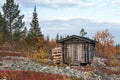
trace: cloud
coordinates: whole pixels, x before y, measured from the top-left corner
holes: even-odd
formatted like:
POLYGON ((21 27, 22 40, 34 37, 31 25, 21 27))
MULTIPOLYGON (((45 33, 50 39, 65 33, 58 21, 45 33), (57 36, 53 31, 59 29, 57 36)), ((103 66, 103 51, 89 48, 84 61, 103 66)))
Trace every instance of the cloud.
MULTIPOLYGON (((35 5, 45 8, 56 8, 54 9, 58 8, 71 7, 82 8, 86 8, 97 7, 101 5, 105 4, 111 1, 112 0, 30 0, 32 1, 28 0, 23 1, 25 0, 16 0, 14 1, 20 5, 20 6, 30 8, 30 7, 34 7, 35 5)), ((116 3, 120 0, 113 0, 113 3, 116 3)), ((2 0, 2 3, 0 3, 1 4, 6 1, 4 0, 2 0)))
POLYGON ((0 0, 0 7, 2 7, 5 2, 5 0, 0 0))
MULTIPOLYGON (((47 8, 57 8, 72 7, 76 7, 81 8, 82 7, 87 8, 101 6, 111 3, 111 2, 116 5, 116 3, 119 7, 120 5, 120 0, 30 0, 32 1, 28 0, 23 1, 25 0, 15 0, 15 2, 19 3, 19 6, 20 4, 23 8, 23 6, 26 7, 33 7, 35 5, 47 8)), ((1 0, 0 7, 5 1, 6 0, 1 0)))
POLYGON ((68 7, 91 7, 96 6, 96 4, 91 2, 86 2, 83 0, 31 0, 33 1, 25 0, 27 1, 21 0, 16 0, 16 2, 17 2, 24 6, 34 6, 35 5, 48 8, 55 8, 68 7))
POLYGON ((92 38, 95 34, 97 31, 102 31, 106 29, 109 29, 110 33, 112 33, 115 38, 116 43, 120 42, 119 39, 119 35, 120 35, 119 31, 120 27, 119 28, 120 24, 113 23, 101 22, 101 23, 93 21, 94 20, 82 19, 81 18, 77 19, 63 20, 54 20, 50 21, 52 20, 46 21, 40 21, 40 24, 43 34, 48 35, 48 33, 51 38, 55 38, 58 33, 61 35, 68 35, 66 34, 72 35, 74 34, 79 35, 79 32, 81 28, 84 28, 87 33, 88 33, 87 36, 87 37, 91 37, 92 38))
POLYGON ((120 0, 113 0, 112 3, 118 6, 120 6, 120 0))
POLYGON ((113 15, 120 15, 120 8, 116 9, 113 9, 112 13, 113 11, 113 15))

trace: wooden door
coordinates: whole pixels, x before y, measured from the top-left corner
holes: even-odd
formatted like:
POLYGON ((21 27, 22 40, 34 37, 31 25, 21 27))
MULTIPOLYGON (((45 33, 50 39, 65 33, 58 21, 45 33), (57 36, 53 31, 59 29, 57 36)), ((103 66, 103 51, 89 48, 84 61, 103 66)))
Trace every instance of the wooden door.
POLYGON ((73 53, 74 59, 72 60, 77 61, 78 61, 78 45, 76 44, 74 44, 73 49, 73 53))

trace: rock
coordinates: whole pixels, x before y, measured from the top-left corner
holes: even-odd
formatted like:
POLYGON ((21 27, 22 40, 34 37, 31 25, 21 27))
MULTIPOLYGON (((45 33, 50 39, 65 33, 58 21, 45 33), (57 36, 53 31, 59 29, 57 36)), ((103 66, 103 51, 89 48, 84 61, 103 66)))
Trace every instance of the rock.
POLYGON ((94 57, 93 62, 92 60, 92 65, 96 67, 105 68, 106 66, 106 64, 105 64, 107 61, 107 59, 102 58, 98 57, 94 57))
POLYGON ((116 80, 120 80, 120 76, 116 78, 116 80))
MULTIPOLYGON (((84 71, 80 70, 82 71, 79 70, 79 71, 76 69, 72 69, 68 66, 64 68, 65 67, 51 66, 35 62, 33 59, 31 59, 23 57, 5 57, 3 58, 7 58, 18 59, 13 61, 11 60, 12 61, 8 60, 4 60, 0 62, 0 70, 8 70, 2 65, 7 65, 9 67, 13 70, 26 70, 38 72, 48 73, 55 74, 59 74, 69 76, 73 76, 79 78, 81 78, 85 80, 112 80, 112 79, 116 80, 120 80, 120 75, 110 75, 100 72, 100 70, 96 69, 94 70, 96 71, 84 71), (100 76, 103 75, 105 76, 100 76)), ((92 65, 93 65, 100 67, 98 66, 103 67, 107 66, 105 64, 105 60, 100 58, 95 58, 92 65)))
POLYGON ((106 77, 106 80, 115 80, 116 76, 117 75, 113 74, 111 75, 106 77))
POLYGON ((66 69, 70 69, 69 65, 68 67, 67 65, 66 69))
POLYGON ((3 64, 4 63, 0 62, 0 66, 3 66, 3 64))

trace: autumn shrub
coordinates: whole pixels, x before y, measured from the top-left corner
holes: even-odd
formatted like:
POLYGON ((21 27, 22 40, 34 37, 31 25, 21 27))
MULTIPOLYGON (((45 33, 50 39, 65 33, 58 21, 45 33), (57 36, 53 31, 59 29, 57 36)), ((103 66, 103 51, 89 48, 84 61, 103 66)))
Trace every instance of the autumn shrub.
POLYGON ((109 66, 119 66, 120 68, 120 60, 116 59, 111 59, 113 60, 108 60, 108 62, 106 64, 109 66))
POLYGON ((0 32, 0 39, 2 39, 2 34, 0 32))
POLYGON ((115 56, 116 50, 114 46, 115 45, 114 36, 108 31, 110 30, 105 29, 107 30, 102 31, 98 31, 95 35, 94 39, 97 41, 95 48, 97 54, 95 55, 98 56, 105 58, 114 58, 115 56))
POLYGON ((4 57, 5 56, 9 56, 22 57, 26 57, 26 55, 25 54, 15 53, 4 52, 0 52, 0 56, 4 57))
POLYGON ((87 71, 93 71, 94 69, 94 67, 90 65, 86 67, 87 71))
POLYGON ((56 66, 61 67, 65 67, 63 68, 67 67, 67 65, 63 63, 60 64, 56 66))
POLYGON ((33 47, 29 47, 25 53, 25 55, 29 58, 33 58, 34 51, 35 51, 33 47))
POLYGON ((0 58, 0 62, 1 61, 4 59, 0 58))
POLYGON ((70 79, 71 80, 84 80, 81 78, 77 78, 72 76, 70 79))
POLYGON ((48 61, 48 54, 43 50, 38 50, 40 51, 36 51, 33 55, 33 57, 36 61, 40 62, 45 63, 48 61))
POLYGON ((69 64, 73 61, 72 60, 70 56, 67 56, 66 60, 68 65, 69 64))
POLYGON ((4 71, 0 71, 0 79, 11 80, 23 80, 23 78, 21 72, 17 71, 6 71, 2 70, 4 71))

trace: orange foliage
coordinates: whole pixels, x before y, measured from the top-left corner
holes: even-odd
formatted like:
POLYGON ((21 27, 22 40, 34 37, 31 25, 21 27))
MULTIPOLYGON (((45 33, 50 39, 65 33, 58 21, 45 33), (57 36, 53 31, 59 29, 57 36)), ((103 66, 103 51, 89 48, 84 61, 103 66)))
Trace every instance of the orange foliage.
POLYGON ((114 58, 116 52, 114 51, 116 51, 114 45, 114 38, 113 40, 114 36, 113 38, 112 33, 111 35, 107 29, 101 32, 97 32, 95 36, 95 40, 99 42, 96 44, 96 49, 97 55, 102 57, 109 58, 114 58))
POLYGON ((26 57, 26 55, 24 54, 16 53, 12 52, 14 53, 4 52, 0 52, 0 56, 5 57, 3 56, 8 56, 21 57, 26 57))
POLYGON ((0 39, 2 39, 2 34, 0 32, 0 39))
POLYGON ((44 50, 49 53, 51 50, 53 48, 57 46, 60 46, 56 43, 57 42, 53 40, 47 41, 46 39, 42 38, 38 38, 38 43, 36 45, 37 48, 41 50, 44 50))
POLYGON ((116 48, 116 54, 120 54, 120 45, 117 45, 116 48))
POLYGON ((118 59, 111 59, 113 60, 108 60, 107 65, 109 66, 113 66, 111 67, 116 66, 120 67, 120 60, 118 59))
POLYGON ((26 55, 29 57, 31 57, 36 58, 34 59, 40 62, 44 62, 43 63, 45 62, 46 63, 48 59, 51 59, 52 57, 51 53, 52 49, 56 47, 56 46, 60 46, 55 42, 57 41, 51 40, 49 41, 41 37, 37 38, 38 40, 36 41, 38 41, 35 46, 32 47, 32 46, 28 48, 28 51, 26 51, 26 55))

